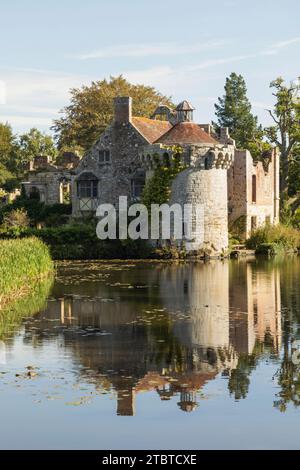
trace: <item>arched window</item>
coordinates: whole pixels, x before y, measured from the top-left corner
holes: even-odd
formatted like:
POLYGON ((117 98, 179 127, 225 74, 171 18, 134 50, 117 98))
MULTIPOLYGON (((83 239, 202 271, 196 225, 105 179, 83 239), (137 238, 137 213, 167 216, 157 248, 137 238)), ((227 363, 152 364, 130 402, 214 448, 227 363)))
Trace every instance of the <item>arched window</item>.
POLYGON ((141 198, 142 194, 145 184, 145 174, 144 170, 137 170, 131 180, 131 191, 132 197, 134 200, 138 200, 141 198))
POLYGON ((208 170, 209 168, 209 161, 208 157, 205 157, 204 162, 204 166, 205 170, 208 170))
POLYGON ((252 202, 255 203, 257 202, 257 180, 256 175, 252 175, 252 202))
POLYGON ((170 166, 170 160, 169 155, 166 151, 163 155, 163 164, 168 167, 170 166))

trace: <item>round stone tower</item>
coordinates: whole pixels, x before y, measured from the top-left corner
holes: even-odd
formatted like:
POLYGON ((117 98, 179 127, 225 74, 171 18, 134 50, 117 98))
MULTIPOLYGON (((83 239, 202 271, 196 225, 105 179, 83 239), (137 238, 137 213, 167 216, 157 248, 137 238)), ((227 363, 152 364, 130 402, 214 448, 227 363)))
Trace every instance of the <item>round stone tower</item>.
MULTIPOLYGON (((211 126, 193 123, 193 113, 194 109, 187 101, 183 101, 175 110, 176 122, 170 129, 151 145, 144 147, 141 155, 141 162, 146 171, 146 178, 153 176, 157 167, 171 166, 179 158, 183 169, 174 179, 172 183, 169 205, 179 204, 185 214, 185 207, 189 206, 192 211, 183 221, 184 234, 189 236, 182 239, 175 237, 175 230, 169 241, 179 247, 184 248, 192 254, 194 251, 198 255, 213 257, 227 254, 228 248, 228 206, 227 183, 227 171, 233 162, 235 145, 233 140, 222 130, 220 137, 216 136, 211 126)), ((176 219, 172 225, 175 227, 176 219)))
POLYGON ((218 256, 226 253, 228 249, 228 216, 227 193, 227 170, 231 164, 232 158, 232 154, 228 152, 224 153, 221 149, 216 148, 212 149, 207 149, 199 147, 193 149, 190 166, 186 169, 177 175, 173 182, 171 191, 170 204, 178 203, 183 207, 187 204, 201 208, 193 228, 193 239, 185 242, 186 248, 190 251, 194 251, 205 256, 218 256))

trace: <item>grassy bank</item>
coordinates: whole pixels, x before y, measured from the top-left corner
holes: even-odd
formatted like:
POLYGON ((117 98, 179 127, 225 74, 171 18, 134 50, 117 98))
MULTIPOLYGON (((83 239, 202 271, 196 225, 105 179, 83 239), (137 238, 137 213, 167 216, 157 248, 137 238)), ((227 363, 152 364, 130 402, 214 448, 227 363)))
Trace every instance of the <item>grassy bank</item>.
POLYGON ((30 292, 31 285, 36 281, 51 273, 54 269, 48 247, 40 240, 32 237, 32 238, 8 240, 0 240, 0 309, 9 301, 22 296, 30 292))
POLYGON ((280 224, 276 225, 268 225, 259 228, 253 232, 251 236, 246 242, 246 248, 255 250, 257 254, 276 254, 281 252, 298 251, 300 250, 300 230, 280 224))

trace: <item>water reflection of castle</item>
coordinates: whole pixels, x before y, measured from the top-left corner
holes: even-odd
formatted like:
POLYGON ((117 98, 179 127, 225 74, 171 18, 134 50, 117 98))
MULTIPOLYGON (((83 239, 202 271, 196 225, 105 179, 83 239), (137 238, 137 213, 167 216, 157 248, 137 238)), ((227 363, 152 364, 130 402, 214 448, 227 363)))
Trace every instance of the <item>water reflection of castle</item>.
POLYGON ((117 394, 117 414, 122 415, 133 415, 135 411, 135 396, 144 391, 156 391, 162 400, 168 400, 175 396, 180 395, 178 406, 185 411, 191 411, 197 407, 198 393, 208 381, 212 380, 220 373, 229 377, 229 389, 237 397, 243 396, 252 362, 245 367, 245 359, 241 367, 241 358, 257 358, 266 347, 277 353, 280 346, 281 329, 279 273, 275 268, 262 270, 257 262, 222 262, 204 264, 160 265, 139 267, 138 271, 119 272, 114 287, 96 282, 89 286, 89 297, 83 297, 87 290, 83 287, 68 287, 68 295, 62 296, 59 286, 54 292, 54 299, 49 303, 46 312, 40 313, 40 323, 35 323, 34 338, 42 341, 43 330, 54 327, 49 321, 60 317, 60 325, 55 325, 55 331, 63 338, 65 347, 71 351, 75 362, 80 363, 80 373, 84 379, 92 382, 100 392, 104 388, 112 390, 117 394))

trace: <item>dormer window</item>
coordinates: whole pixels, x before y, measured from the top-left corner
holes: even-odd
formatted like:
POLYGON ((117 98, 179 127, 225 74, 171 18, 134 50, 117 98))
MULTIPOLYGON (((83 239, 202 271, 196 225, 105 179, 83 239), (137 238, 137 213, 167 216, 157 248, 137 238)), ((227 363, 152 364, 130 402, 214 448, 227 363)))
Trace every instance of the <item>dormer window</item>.
POLYGON ((99 150, 99 164, 103 164, 110 163, 110 152, 109 150, 105 150, 101 149, 103 150, 99 150))

